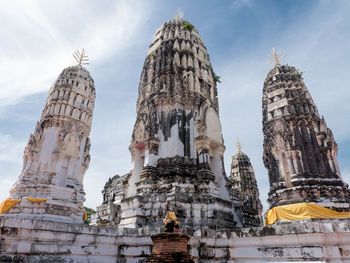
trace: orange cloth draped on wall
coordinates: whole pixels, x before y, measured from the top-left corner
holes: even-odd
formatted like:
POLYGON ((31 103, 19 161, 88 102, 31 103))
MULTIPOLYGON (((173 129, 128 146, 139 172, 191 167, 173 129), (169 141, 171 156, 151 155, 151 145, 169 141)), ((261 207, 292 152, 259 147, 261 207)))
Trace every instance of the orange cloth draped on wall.
POLYGON ((20 199, 14 199, 9 198, 5 199, 5 200, 1 202, 0 207, 0 214, 4 213, 6 212, 14 206, 19 202, 22 200, 20 199))
POLYGON ((39 203, 42 202, 46 202, 47 200, 47 198, 39 198, 29 197, 27 196, 23 198, 25 198, 25 199, 31 202, 39 203))
POLYGON ((266 218, 266 225, 270 225, 274 223, 278 220, 298 220, 311 218, 328 219, 346 218, 350 218, 350 212, 338 212, 324 207, 313 203, 299 203, 295 204, 288 205, 275 207, 267 211, 266 218))
POLYGON ((86 211, 84 212, 83 221, 85 222, 87 218, 87 212, 86 211))

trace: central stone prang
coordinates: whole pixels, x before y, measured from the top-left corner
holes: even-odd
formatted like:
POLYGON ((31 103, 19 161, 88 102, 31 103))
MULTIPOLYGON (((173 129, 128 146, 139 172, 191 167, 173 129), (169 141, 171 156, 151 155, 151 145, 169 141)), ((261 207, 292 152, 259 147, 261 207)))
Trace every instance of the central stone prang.
POLYGON ((107 182, 103 191, 104 199, 102 206, 97 208, 97 224, 116 225, 120 227, 146 227, 154 230, 162 228, 161 218, 169 211, 174 211, 183 227, 194 230, 202 227, 216 229, 231 229, 242 224, 234 209, 239 203, 233 199, 230 191, 232 184, 225 175, 223 157, 225 149, 219 117, 219 108, 217 94, 217 78, 214 72, 204 43, 196 28, 187 21, 178 18, 165 23, 158 29, 150 46, 144 64, 139 84, 135 123, 129 149, 131 153, 131 171, 123 176, 115 176, 107 182))

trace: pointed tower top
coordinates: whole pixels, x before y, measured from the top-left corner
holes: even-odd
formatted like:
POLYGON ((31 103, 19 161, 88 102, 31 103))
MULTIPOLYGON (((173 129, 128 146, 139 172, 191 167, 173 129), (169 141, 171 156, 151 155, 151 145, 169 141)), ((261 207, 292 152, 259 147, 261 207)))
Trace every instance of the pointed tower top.
POLYGON ((179 7, 177 11, 177 12, 174 18, 177 22, 178 21, 182 20, 183 16, 184 18, 184 13, 179 7))
POLYGON ((241 153, 242 146, 243 146, 237 137, 237 140, 235 144, 235 146, 237 150, 238 153, 241 153))
POLYGON ((286 56, 280 51, 282 50, 278 50, 277 53, 274 47, 272 50, 272 53, 268 56, 270 56, 269 60, 272 61, 267 63, 272 64, 276 65, 281 63, 279 62, 286 56))
POLYGON ((86 54, 84 49, 81 50, 83 51, 76 50, 73 54, 73 56, 78 63, 78 65, 87 65, 89 64, 89 60, 87 55, 86 54))

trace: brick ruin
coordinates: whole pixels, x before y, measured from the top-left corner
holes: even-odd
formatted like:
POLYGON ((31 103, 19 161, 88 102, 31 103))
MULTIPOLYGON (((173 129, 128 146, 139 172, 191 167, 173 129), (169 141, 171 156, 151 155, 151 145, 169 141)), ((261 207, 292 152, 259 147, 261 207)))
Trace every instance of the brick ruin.
POLYGON ((342 180, 337 160, 337 152, 338 148, 331 131, 328 127, 324 118, 320 117, 316 106, 302 78, 302 73, 292 66, 276 64, 266 77, 263 90, 263 117, 264 151, 263 160, 269 176, 270 186, 268 201, 272 207, 287 204, 303 202, 312 202, 339 211, 350 211, 350 193, 347 184, 342 180))
POLYGON ((152 237, 153 246, 151 255, 146 262, 149 263, 167 263, 165 262, 172 263, 194 263, 188 251, 188 245, 189 237, 181 234, 175 233, 161 233, 153 236, 152 237))

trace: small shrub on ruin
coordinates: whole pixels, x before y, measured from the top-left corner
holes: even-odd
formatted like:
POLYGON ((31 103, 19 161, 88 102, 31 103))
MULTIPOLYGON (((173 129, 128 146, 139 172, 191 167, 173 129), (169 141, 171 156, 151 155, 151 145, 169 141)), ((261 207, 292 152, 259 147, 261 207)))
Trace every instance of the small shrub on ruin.
POLYGON ((188 22, 183 25, 183 29, 185 29, 191 32, 192 31, 194 27, 191 23, 188 22))
POLYGON ((215 75, 214 78, 215 83, 221 83, 221 79, 220 81, 221 77, 217 75, 215 75))

